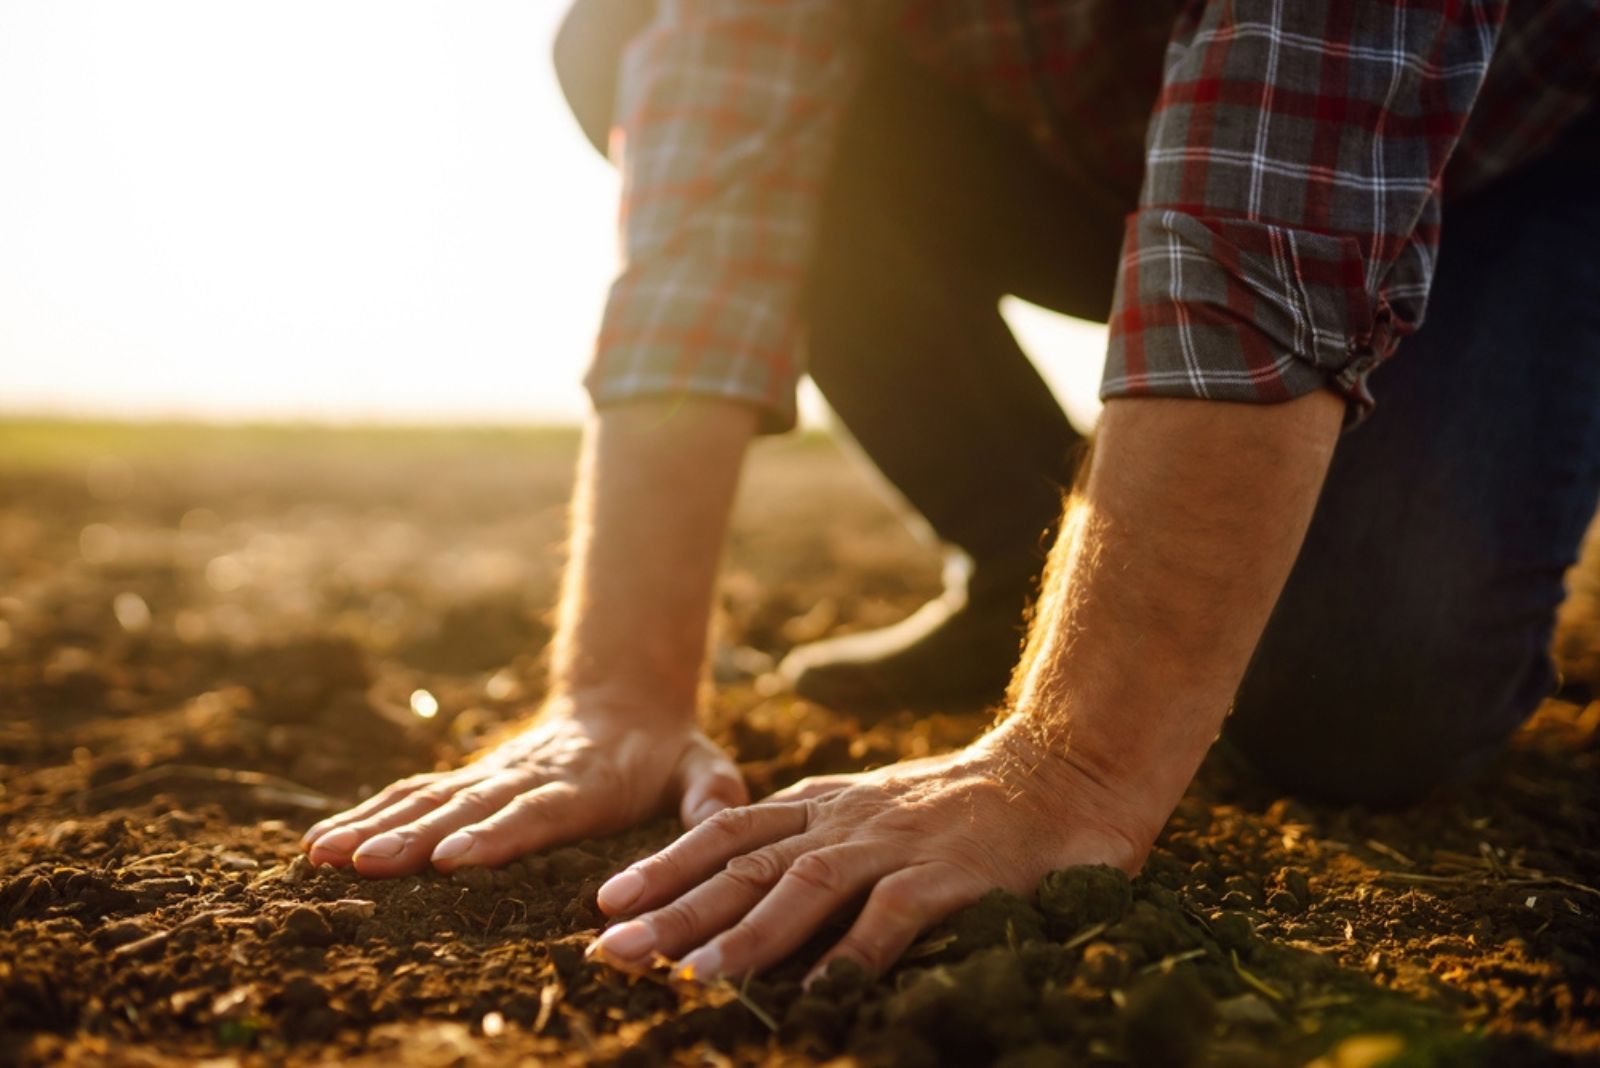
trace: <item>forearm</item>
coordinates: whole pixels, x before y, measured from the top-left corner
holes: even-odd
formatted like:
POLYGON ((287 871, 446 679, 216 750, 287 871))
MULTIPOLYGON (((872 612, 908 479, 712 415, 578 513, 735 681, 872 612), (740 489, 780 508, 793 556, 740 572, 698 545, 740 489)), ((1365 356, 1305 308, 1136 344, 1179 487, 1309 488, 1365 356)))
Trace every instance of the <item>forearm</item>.
POLYGON ((551 687, 554 694, 622 698, 631 706, 648 697, 654 714, 692 717, 704 654, 716 572, 741 461, 757 422, 753 408, 721 401, 692 399, 680 401, 646 401, 605 407, 586 427, 573 504, 571 540, 555 634, 551 687))
POLYGON ((1304 538, 1339 430, 1344 403, 1326 391, 1282 405, 1263 406, 1166 399, 1114 399, 1105 408, 1086 483, 1071 502, 1051 560, 1029 643, 1011 690, 1012 706, 1043 747, 1097 781, 1146 824, 1134 832, 1152 838, 1184 790, 1218 730, 1304 538))

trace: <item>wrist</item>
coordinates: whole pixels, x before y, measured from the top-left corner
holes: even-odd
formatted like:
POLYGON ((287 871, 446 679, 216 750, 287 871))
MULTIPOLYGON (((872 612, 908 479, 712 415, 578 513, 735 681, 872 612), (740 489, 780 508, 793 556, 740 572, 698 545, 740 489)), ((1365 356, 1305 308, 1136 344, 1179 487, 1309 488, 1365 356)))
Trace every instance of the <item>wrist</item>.
POLYGON ((612 678, 603 682, 553 685, 545 703, 545 714, 559 715, 604 730, 621 729, 635 731, 685 730, 695 728, 698 703, 695 689, 650 684, 644 681, 612 678))
POLYGON ((998 763, 1004 780, 1022 784, 1027 797, 1047 807, 1053 820, 1080 833, 1098 833, 1105 843, 1109 862, 1131 873, 1139 869, 1183 791, 1171 797, 1149 788, 1150 775, 1104 760, 1099 754, 1032 716, 1019 712, 1004 719, 977 744, 998 763))

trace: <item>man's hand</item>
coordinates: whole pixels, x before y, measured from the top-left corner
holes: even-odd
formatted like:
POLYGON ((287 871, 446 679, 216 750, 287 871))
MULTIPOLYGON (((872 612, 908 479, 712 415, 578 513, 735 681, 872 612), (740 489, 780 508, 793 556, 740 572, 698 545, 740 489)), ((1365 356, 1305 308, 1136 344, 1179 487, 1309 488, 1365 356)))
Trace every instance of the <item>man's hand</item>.
POLYGON ((638 915, 606 932, 596 946, 607 958, 632 965, 689 952, 681 966, 697 975, 741 974, 769 965, 805 942, 832 915, 866 894, 866 907, 832 955, 852 956, 874 973, 889 965, 923 928, 996 886, 1028 894, 1050 869, 1096 861, 1136 870, 1216 735, 1305 533, 1339 431, 1342 401, 1326 391, 1279 405, 1255 406, 1180 400, 1113 400, 1105 410, 1086 486, 1067 509, 1010 699, 1011 715, 997 731, 958 754, 815 783, 769 802, 724 813, 601 887, 598 904, 611 915, 638 915))
POLYGON ((594 951, 622 967, 644 967, 658 956, 681 960, 679 971, 694 979, 744 975, 766 968, 794 951, 829 919, 866 900, 849 932, 818 961, 817 970, 836 956, 854 960, 873 976, 887 969, 925 928, 998 886, 1027 896, 1046 872, 1077 864, 1106 863, 1136 872, 1153 840, 1161 820, 1140 823, 1135 807, 1058 757, 1046 754, 1010 723, 963 750, 864 773, 806 780, 760 804, 724 810, 662 851, 611 878, 599 891, 599 906, 610 915, 637 917, 606 930, 594 951))
POLYGON ((521 735, 461 770, 416 776, 393 784, 365 803, 313 827, 304 840, 312 862, 353 866, 364 875, 389 876, 418 871, 432 861, 439 869, 503 863, 526 851, 622 829, 678 802, 685 824, 696 824, 718 806, 743 803, 748 796, 735 768, 694 726, 715 571, 743 454, 756 426, 754 410, 737 403, 689 399, 638 402, 606 408, 587 427, 574 500, 571 543, 552 654, 551 697, 541 715, 521 735))
POLYGON ((364 803, 313 826, 302 841, 313 862, 341 867, 351 865, 364 876, 393 876, 419 871, 430 863, 444 872, 471 865, 499 865, 529 851, 622 830, 675 805, 686 827, 695 826, 722 808, 749 800, 737 768, 711 741, 676 718, 584 709, 571 699, 553 702, 527 730, 460 770, 419 775, 394 783, 364 803))

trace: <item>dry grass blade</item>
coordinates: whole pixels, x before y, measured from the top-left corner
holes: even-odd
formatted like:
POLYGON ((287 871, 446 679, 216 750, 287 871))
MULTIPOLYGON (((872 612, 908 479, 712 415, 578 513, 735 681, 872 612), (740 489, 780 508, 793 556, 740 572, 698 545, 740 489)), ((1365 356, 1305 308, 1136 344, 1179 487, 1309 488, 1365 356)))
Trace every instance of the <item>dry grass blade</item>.
POLYGON ((956 942, 956 935, 949 934, 938 937, 926 939, 915 944, 903 954, 901 960, 910 961, 922 959, 935 955, 956 942))
POLYGON ((96 803, 151 787, 183 783, 236 787, 247 791, 256 802, 271 806, 284 806, 319 812, 337 811, 343 806, 341 802, 321 792, 284 778, 260 772, 189 765, 170 764, 156 766, 87 790, 81 796, 85 802, 96 803))
POLYGON ((1408 867, 1415 866, 1415 861, 1398 850, 1378 840, 1368 838, 1365 844, 1371 850, 1408 867))
POLYGON ((539 1010, 532 1029, 535 1034, 542 1033, 547 1026, 556 1007, 562 997, 562 987, 560 983, 552 982, 547 984, 540 990, 539 1003, 539 1010))
POLYGON ((719 980, 716 988, 723 988, 729 992, 771 1032, 776 1033, 779 1028, 778 1022, 772 1015, 758 1005, 748 994, 745 985, 748 981, 748 975, 745 981, 737 986, 725 978, 719 980))
POLYGON ((1083 929, 1062 945, 1064 949, 1073 949, 1090 941, 1097 937, 1107 929, 1109 925, 1105 922, 1101 922, 1083 929))
POLYGON ((1142 975, 1150 974, 1158 971, 1164 974, 1169 973, 1179 964, 1204 956, 1207 951, 1203 948, 1197 948, 1179 953, 1169 955, 1140 969, 1137 974, 1142 975))
POLYGON ((1241 964, 1236 950, 1229 950, 1234 969, 1243 981, 1253 989, 1272 1000, 1281 1003, 1287 1002, 1287 995, 1253 974, 1241 964))
POLYGON ((1508 887, 1556 886, 1600 897, 1600 890, 1569 878, 1551 875, 1540 875, 1531 877, 1499 878, 1486 871, 1478 875, 1439 875, 1423 873, 1383 872, 1376 875, 1377 879, 1403 882, 1461 886, 1491 884, 1508 887))

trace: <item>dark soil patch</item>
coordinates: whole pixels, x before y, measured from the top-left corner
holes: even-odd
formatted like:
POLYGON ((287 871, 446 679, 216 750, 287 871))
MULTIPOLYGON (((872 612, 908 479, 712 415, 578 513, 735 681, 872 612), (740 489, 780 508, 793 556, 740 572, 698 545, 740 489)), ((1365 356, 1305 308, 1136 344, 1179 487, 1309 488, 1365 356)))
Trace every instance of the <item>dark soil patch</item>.
MULTIPOLYGON (((1174 1065, 1574 1064, 1600 1055, 1600 702, 1600 547, 1576 573, 1558 644, 1567 686, 1479 781, 1399 814, 1303 805, 1206 768, 1137 881, 1092 868, 1052 874, 1032 902, 997 893, 923 937, 897 971, 876 984, 838 969, 802 993, 807 954, 740 989, 675 990, 662 973, 631 979, 581 957, 600 924, 593 892, 607 875, 672 838, 672 821, 526 858, 504 869, 375 881, 306 866, 296 847, 303 826, 403 773, 459 760, 538 699, 572 441, 543 436, 33 430, 1 436, 0 601, 0 1063, 311 1063, 334 1059, 413 1065, 538 1061, 635 1064, 814 1063, 845 1055, 869 1064, 1174 1065), (439 703, 432 720, 411 712, 418 689, 439 703)), ((816 772, 859 768, 960 745, 985 723, 973 712, 860 722, 769 694, 761 672, 793 642, 894 620, 933 590, 937 567, 827 444, 800 440, 765 449, 742 503, 722 612, 721 692, 708 724, 763 792, 816 772)))

